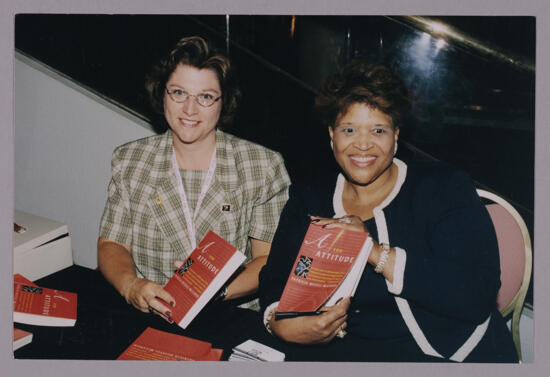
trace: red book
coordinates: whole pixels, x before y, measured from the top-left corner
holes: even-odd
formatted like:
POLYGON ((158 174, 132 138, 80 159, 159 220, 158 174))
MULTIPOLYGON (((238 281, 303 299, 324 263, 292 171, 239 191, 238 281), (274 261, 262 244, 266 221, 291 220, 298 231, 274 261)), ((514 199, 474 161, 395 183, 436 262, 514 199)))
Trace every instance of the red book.
POLYGON ((31 281, 23 276, 23 275, 17 273, 15 274, 14 275, 14 281, 31 286, 37 287, 38 286, 31 281))
POLYGON ((21 282, 14 278, 14 322, 43 326, 59 326, 63 327, 74 326, 77 315, 77 294, 58 290, 40 287, 21 282))
POLYGON ((33 336, 33 334, 31 333, 14 327, 13 344, 13 349, 14 351, 32 342, 33 336))
POLYGON ((277 308, 276 318, 285 318, 285 313, 292 317, 294 313, 315 312, 325 305, 338 288, 339 297, 352 296, 371 249, 372 241, 367 233, 334 228, 327 229, 315 224, 311 224, 307 231, 286 284, 277 308), (353 267, 355 276, 346 277, 353 267))
POLYGON ((166 360, 189 361, 216 361, 220 360, 223 352, 221 349, 212 348, 210 343, 187 337, 158 330, 151 328, 147 328, 116 360, 166 360))
POLYGON ((229 243, 212 231, 210 231, 168 282, 164 288, 176 299, 176 304, 172 311, 172 318, 181 328, 186 328, 189 324, 200 311, 221 288, 245 260, 245 256, 229 243))

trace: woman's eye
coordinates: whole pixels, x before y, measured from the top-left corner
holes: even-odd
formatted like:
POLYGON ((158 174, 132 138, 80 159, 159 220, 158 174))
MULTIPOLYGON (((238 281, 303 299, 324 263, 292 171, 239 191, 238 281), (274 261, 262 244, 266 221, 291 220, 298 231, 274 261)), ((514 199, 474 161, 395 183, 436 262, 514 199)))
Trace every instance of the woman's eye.
POLYGON ((385 134, 387 131, 383 128, 374 128, 372 131, 373 133, 378 135, 385 134))
POLYGON ((206 93, 204 94, 202 94, 199 96, 206 100, 210 100, 214 98, 213 95, 206 93))
POLYGON ((174 89, 172 92, 173 94, 177 96, 181 96, 185 94, 185 92, 183 90, 179 89, 174 89))
POLYGON ((353 135, 355 133, 355 129, 351 127, 346 127, 342 128, 341 132, 346 135, 353 135))

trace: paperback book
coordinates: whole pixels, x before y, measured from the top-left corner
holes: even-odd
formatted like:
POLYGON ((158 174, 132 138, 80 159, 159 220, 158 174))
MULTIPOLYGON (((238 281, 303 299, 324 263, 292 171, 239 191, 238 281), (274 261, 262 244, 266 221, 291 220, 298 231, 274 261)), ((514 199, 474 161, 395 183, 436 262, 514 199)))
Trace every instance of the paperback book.
POLYGON ((166 361, 170 360, 175 361, 219 361, 223 353, 222 349, 213 348, 210 343, 187 337, 158 330, 151 328, 147 328, 116 360, 141 360, 166 361))
POLYGON ((13 343, 13 349, 14 351, 32 342, 33 336, 34 335, 30 332, 16 328, 14 326, 13 343))
POLYGON ((275 315, 277 319, 302 315, 319 314, 321 308, 325 305, 334 305, 338 299, 353 295, 365 266, 372 247, 372 240, 367 233, 336 228, 327 228, 314 224, 310 224, 303 241, 287 281, 275 315))
POLYGON ((37 287, 38 286, 22 275, 17 273, 15 274, 14 275, 14 281, 17 282, 31 286, 37 287))
POLYGON ((20 277, 14 276, 14 322, 42 326, 52 326, 67 327, 74 326, 77 316, 77 296, 75 293, 52 289, 39 287, 32 283, 25 282, 19 274, 20 277))
POLYGON ((200 311, 221 288, 245 260, 245 255, 214 232, 210 230, 186 260, 164 287, 176 300, 176 304, 172 311, 172 319, 181 327, 185 329, 200 311))

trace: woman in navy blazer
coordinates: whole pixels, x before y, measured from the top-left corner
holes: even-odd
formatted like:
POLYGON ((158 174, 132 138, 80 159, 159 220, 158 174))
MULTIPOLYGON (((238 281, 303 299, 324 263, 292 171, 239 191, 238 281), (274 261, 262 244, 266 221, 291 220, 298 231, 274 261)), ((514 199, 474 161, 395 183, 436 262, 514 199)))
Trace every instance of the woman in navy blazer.
POLYGON ((496 237, 490 218, 467 174, 439 163, 410 166, 394 157, 403 118, 410 107, 408 93, 400 79, 384 67, 354 61, 327 80, 316 99, 316 105, 328 121, 328 129, 338 170, 327 170, 292 185, 289 200, 283 212, 268 261, 260 275, 261 300, 266 328, 281 341, 279 345, 295 360, 418 361, 518 362, 510 333, 496 307, 496 297, 500 284, 499 258, 496 237), (344 299, 321 315, 275 320, 273 315, 309 222, 370 233, 374 244, 354 298, 344 299))

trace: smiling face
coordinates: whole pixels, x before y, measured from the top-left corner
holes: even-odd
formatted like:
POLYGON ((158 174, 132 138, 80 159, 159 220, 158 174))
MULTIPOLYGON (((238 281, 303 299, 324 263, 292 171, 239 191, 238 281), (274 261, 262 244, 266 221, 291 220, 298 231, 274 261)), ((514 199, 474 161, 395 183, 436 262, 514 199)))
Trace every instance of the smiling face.
POLYGON ((352 184, 363 186, 381 184, 385 183, 384 177, 390 175, 389 167, 392 163, 394 152, 394 144, 398 139, 399 129, 394 127, 391 117, 379 110, 370 107, 362 103, 353 103, 348 107, 347 111, 337 117, 334 127, 328 127, 333 146, 334 155, 336 160, 352 184))
MULTIPOLYGON (((198 104, 193 96, 189 96, 183 103, 178 103, 172 100, 166 92, 164 98, 164 111, 165 117, 174 135, 174 144, 190 144, 208 142, 215 140, 215 129, 219 119, 222 107, 222 101, 216 101, 211 107, 204 107, 198 104)), ((207 94, 217 98, 222 95, 218 78, 214 70, 208 69, 199 69, 189 65, 179 64, 171 75, 167 82, 166 87, 169 91, 180 90, 191 95, 207 94)))

